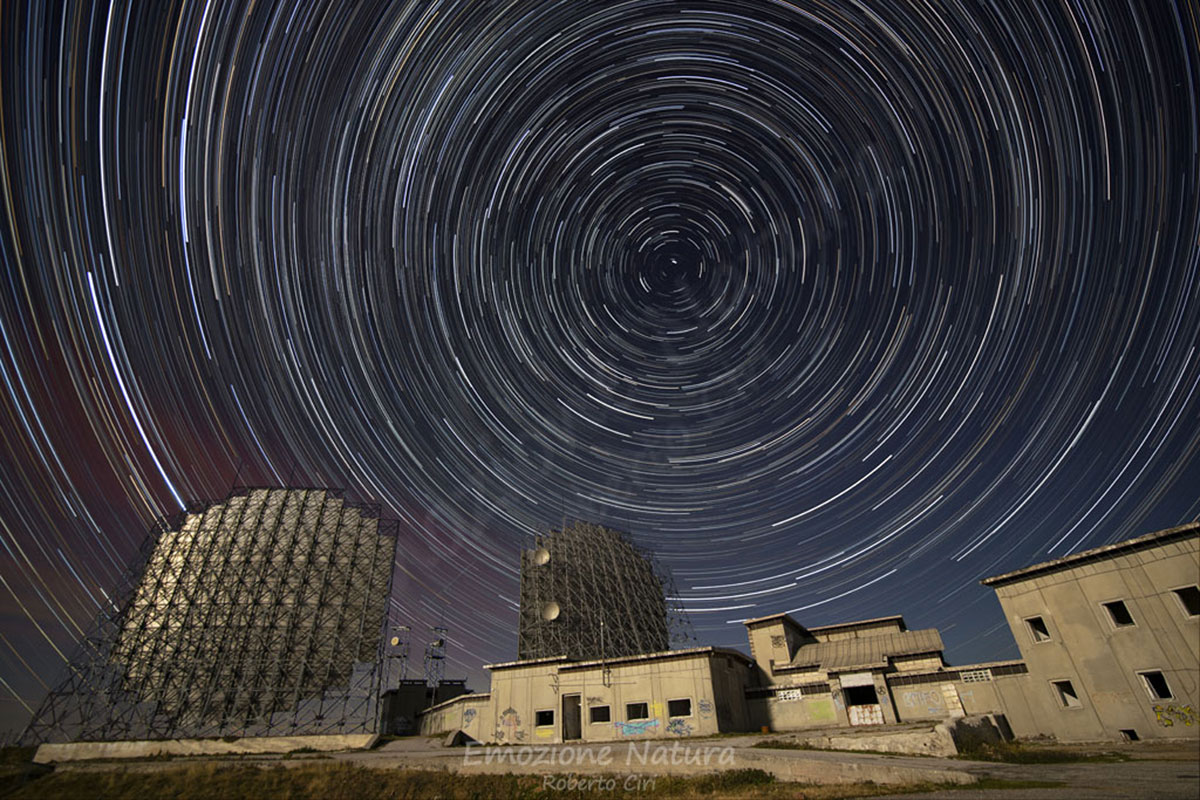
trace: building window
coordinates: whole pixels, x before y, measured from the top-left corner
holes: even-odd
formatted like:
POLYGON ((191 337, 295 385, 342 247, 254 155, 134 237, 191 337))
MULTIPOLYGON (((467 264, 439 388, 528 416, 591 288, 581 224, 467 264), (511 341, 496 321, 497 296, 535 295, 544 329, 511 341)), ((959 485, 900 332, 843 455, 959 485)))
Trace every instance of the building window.
POLYGON ((539 727, 554 726, 554 710, 540 710, 535 712, 535 726, 539 727))
POLYGON ((1160 671, 1148 671, 1139 673, 1148 692, 1153 700, 1168 700, 1173 698, 1170 688, 1162 672, 1160 671))
POLYGON ((1031 638, 1035 643, 1049 641, 1051 638, 1044 618, 1040 616, 1026 618, 1025 622, 1029 630, 1031 638))
POLYGON ((685 699, 668 700, 668 713, 669 717, 688 717, 692 715, 692 703, 690 698, 683 698, 685 699))
POLYGON ((964 683, 988 682, 992 680, 992 673, 990 668, 977 670, 961 671, 959 676, 959 680, 964 683))
POLYGON ((1082 705, 1078 695, 1069 679, 1050 682, 1055 692, 1060 704, 1064 708, 1078 708, 1082 705))
POLYGON ((1114 601, 1102 604, 1108 613, 1110 619, 1115 627, 1124 627, 1133 626, 1135 622, 1124 601, 1120 600, 1114 601))
POLYGON ((590 707, 590 723, 606 723, 611 721, 611 717, 610 706, 594 706, 590 707))
POLYGON ((649 711, 647 703, 644 702, 640 703, 630 703, 626 705, 626 721, 649 719, 649 711))
POLYGON ((1134 742, 1139 741, 1140 738, 1135 729, 1120 729, 1119 731, 1125 741, 1134 742))
POLYGON ((1172 593, 1177 597, 1187 616, 1192 617, 1200 616, 1200 586, 1193 585, 1172 590, 1172 593))

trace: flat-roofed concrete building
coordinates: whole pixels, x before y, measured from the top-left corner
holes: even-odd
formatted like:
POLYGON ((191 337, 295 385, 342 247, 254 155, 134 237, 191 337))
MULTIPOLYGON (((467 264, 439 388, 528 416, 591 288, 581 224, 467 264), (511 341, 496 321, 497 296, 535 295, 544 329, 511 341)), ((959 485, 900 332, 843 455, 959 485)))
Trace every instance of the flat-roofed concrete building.
POLYGON ((943 643, 936 629, 909 630, 901 615, 807 628, 785 613, 745 621, 751 651, 758 668, 760 687, 748 689, 752 715, 758 723, 776 731, 817 727, 881 725, 902 721, 889 689, 889 676, 898 673, 939 670, 943 667, 943 643))
POLYGON ((745 692, 754 664, 738 651, 711 646, 577 662, 563 657, 522 660, 486 666, 492 673, 491 691, 485 695, 464 695, 426 710, 421 718, 421 733, 429 734, 458 729, 480 742, 502 744, 619 741, 708 735, 750 729, 745 692))
POLYGON ((460 729, 479 742, 506 744, 611 741, 694 736, 741 731, 794 731, 951 720, 986 715, 1001 729, 1021 737, 1048 735, 1067 741, 1200 735, 1198 680, 1200 656, 1200 524, 1190 524, 986 579, 983 584, 994 587, 1024 659, 954 666, 945 663, 941 636, 936 629, 909 630, 901 615, 807 628, 784 612, 745 621, 751 657, 727 648, 705 647, 587 659, 560 655, 491 665, 491 692, 464 695, 426 709, 420 717, 420 733, 429 734, 460 729))
POLYGON ((1019 711, 1011 708, 1007 713, 1018 735, 1049 734, 1061 740, 1116 740, 1122 738, 1197 737, 1200 733, 1200 552, 1200 524, 1192 523, 984 579, 983 584, 994 589, 1028 668, 1025 707, 1019 711))

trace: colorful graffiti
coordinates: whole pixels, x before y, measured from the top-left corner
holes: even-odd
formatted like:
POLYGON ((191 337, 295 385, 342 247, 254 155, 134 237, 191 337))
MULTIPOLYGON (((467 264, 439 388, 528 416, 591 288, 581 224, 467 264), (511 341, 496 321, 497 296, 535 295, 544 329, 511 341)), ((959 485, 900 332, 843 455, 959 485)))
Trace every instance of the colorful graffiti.
POLYGON ((691 726, 685 719, 673 719, 668 724, 666 728, 668 733, 679 736, 690 736, 694 732, 691 726))
POLYGON ((1173 727, 1177 722, 1189 727, 1200 722, 1196 712, 1191 705, 1163 705, 1155 704, 1153 708, 1158 724, 1163 727, 1173 727))
POLYGON ((497 742, 507 741, 511 742, 524 741, 527 733, 521 729, 521 719, 518 712, 510 706, 502 712, 499 719, 500 725, 495 732, 495 737, 497 742))
POLYGON ((657 729, 659 722, 658 718, 640 721, 630 722, 613 722, 615 729, 622 735, 629 736, 645 734, 657 729))

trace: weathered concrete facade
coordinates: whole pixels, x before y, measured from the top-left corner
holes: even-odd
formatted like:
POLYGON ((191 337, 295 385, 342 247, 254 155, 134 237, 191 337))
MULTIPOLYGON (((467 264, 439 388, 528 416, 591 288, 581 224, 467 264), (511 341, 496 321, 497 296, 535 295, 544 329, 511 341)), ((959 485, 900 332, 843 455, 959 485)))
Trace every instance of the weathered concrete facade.
POLYGON ((460 728, 477 741, 496 744, 622 741, 633 739, 712 735, 719 732, 749 730, 750 722, 746 707, 745 690, 753 665, 742 653, 710 646, 602 660, 577 662, 562 658, 536 659, 489 665, 493 685, 489 695, 466 695, 427 710, 421 717, 421 732, 430 734, 460 728))
POLYGON ((1114 740, 1122 738, 1197 737, 1200 733, 1200 607, 1200 524, 1189 524, 985 579, 982 583, 994 588, 1030 673, 1024 678, 1025 706, 1010 708, 1006 713, 1017 735, 1050 734, 1062 740, 1114 740))
POLYGON ((764 726, 771 730, 791 730, 819 727, 892 724, 903 720, 890 692, 889 674, 937 670, 944 666, 941 638, 935 629, 909 631, 901 616, 806 628, 784 613, 745 621, 760 685, 747 691, 751 714, 757 728, 764 726))
POLYGON ((984 580, 995 589, 1024 659, 953 667, 944 663, 942 638, 936 629, 908 630, 901 615, 808 628, 784 613, 745 621, 752 659, 734 650, 706 647, 589 661, 549 658, 492 665, 492 692, 459 697, 427 709, 420 717, 421 734, 461 730, 482 743, 586 742, 707 735, 729 731, 782 731, 940 721, 987 715, 1019 737, 1050 735, 1065 741, 1200 735, 1198 681, 1200 666, 1200 526, 1194 523, 984 580))

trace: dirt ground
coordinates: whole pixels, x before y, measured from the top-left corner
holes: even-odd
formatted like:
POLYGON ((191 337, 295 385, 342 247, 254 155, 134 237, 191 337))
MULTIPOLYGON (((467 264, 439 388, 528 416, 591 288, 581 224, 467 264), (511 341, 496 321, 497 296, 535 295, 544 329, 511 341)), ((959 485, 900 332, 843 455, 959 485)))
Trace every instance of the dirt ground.
POLYGON ((1113 751, 1129 757, 1131 761, 1110 763, 1083 762, 1061 764, 1016 764, 961 762, 973 776, 1013 781, 1059 781, 1064 785, 1056 788, 1043 787, 1032 789, 992 789, 972 788, 902 795, 909 800, 1059 800, 1194 800, 1200 797, 1200 739, 1186 742, 1151 742, 1088 744, 1049 744, 1045 746, 1086 755, 1113 751))

